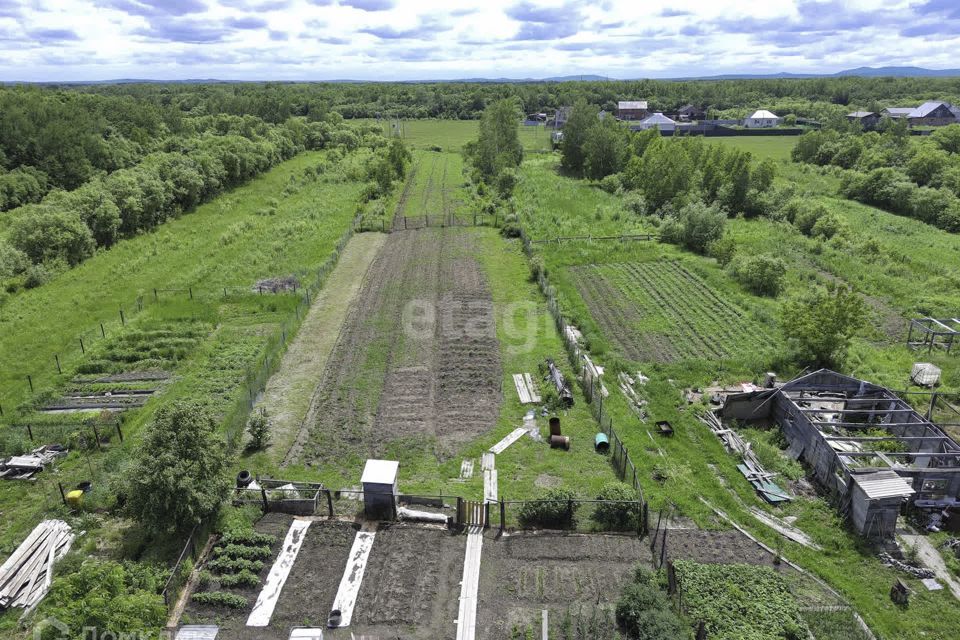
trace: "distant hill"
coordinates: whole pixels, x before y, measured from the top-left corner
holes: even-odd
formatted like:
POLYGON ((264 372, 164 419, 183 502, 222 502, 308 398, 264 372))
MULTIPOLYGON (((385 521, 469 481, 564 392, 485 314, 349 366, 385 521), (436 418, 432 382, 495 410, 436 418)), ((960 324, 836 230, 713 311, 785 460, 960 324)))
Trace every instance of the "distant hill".
MULTIPOLYGON (((887 66, 885 67, 860 67, 827 74, 816 74, 781 72, 766 74, 727 74, 663 78, 663 80, 723 80, 746 79, 793 79, 843 77, 960 77, 960 69, 930 69, 921 67, 907 66, 897 67, 887 66)), ((547 82, 575 82, 580 81, 591 82, 642 79, 638 77, 621 79, 591 74, 581 74, 540 78, 488 78, 478 77, 447 80, 429 79, 398 81, 411 84, 424 83, 524 83, 547 82)), ((266 82, 262 80, 221 80, 211 79, 162 80, 140 79, 121 79, 94 81, 73 80, 69 81, 51 81, 31 83, 24 83, 9 81, 1 84, 82 85, 127 84, 137 83, 150 84, 212 84, 250 82, 266 82)), ((302 82, 348 83, 385 82, 398 82, 394 80, 382 81, 345 79, 307 81, 302 82)), ((295 83, 301 81, 286 80, 278 82, 285 83, 295 83)))

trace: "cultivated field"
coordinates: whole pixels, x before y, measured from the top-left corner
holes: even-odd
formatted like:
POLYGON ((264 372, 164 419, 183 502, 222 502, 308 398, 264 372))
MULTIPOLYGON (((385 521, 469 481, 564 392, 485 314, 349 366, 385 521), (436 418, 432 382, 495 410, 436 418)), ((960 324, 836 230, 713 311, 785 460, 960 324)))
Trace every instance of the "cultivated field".
POLYGON ((358 470, 364 458, 399 454, 401 461, 426 450, 439 459, 447 459, 463 444, 487 431, 494 423, 500 402, 501 372, 490 291, 478 261, 476 246, 468 230, 447 228, 392 233, 367 274, 364 285, 345 322, 326 369, 303 434, 287 458, 291 463, 299 461, 358 470))
POLYGON ((547 610, 551 638, 570 640, 612 640, 614 636, 613 608, 622 588, 630 581, 635 567, 639 564, 649 565, 650 549, 635 537, 610 535, 581 535, 544 532, 526 534, 520 533, 497 539, 488 536, 484 544, 480 580, 477 637, 486 640, 510 640, 537 636, 541 632, 542 610, 547 610))
POLYGON ((402 217, 412 218, 411 225, 420 225, 421 221, 415 219, 429 215, 432 219, 431 224, 438 225, 449 220, 461 209, 464 197, 461 187, 463 180, 463 157, 456 153, 425 151, 415 151, 407 182, 397 204, 394 221, 394 227, 403 229, 402 217))
POLYGON ((668 259, 649 262, 621 263, 572 267, 571 272, 578 291, 604 332, 628 359, 643 362, 673 362, 685 359, 718 360, 751 353, 764 349, 771 340, 771 331, 751 318, 748 313, 725 300, 701 278, 677 262, 668 259))

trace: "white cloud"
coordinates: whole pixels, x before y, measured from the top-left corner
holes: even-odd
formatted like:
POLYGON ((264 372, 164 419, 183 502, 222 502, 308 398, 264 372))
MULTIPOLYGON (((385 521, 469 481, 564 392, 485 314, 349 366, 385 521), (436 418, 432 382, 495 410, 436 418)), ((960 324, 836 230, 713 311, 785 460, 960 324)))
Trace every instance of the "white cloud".
POLYGON ((891 51, 901 52, 894 63, 933 67, 959 66, 953 59, 960 42, 959 19, 921 0, 771 0, 748 4, 735 0, 676 0, 639 3, 632 0, 197 0, 0 0, 0 80, 108 79, 117 77, 256 79, 434 79, 472 77, 540 77, 588 73, 627 78, 702 75, 736 72, 832 72, 849 66, 891 64, 891 51))

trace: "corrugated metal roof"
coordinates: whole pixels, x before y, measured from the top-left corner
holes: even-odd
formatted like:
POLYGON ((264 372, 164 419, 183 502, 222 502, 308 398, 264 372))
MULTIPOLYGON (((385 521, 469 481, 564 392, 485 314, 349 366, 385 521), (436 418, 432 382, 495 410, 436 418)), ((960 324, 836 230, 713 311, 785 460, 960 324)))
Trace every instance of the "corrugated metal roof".
POLYGON ((873 112, 865 111, 856 111, 849 114, 848 113, 848 117, 862 118, 877 115, 873 112))
POLYGON ((940 101, 929 101, 924 103, 912 111, 908 116, 913 118, 926 117, 941 106, 946 106, 949 111, 950 106, 948 103, 940 101))
POLYGON ((863 491, 870 500, 898 497, 906 497, 914 494, 915 492, 911 485, 902 477, 890 470, 861 475, 852 475, 853 480, 863 491))
POLYGON ((916 108, 910 107, 889 107, 883 110, 890 115, 907 116, 914 112, 916 108))
POLYGON ((752 119, 776 119, 779 117, 771 112, 767 110, 758 110, 749 117, 752 119))
POLYGON ((648 108, 648 101, 619 101, 618 104, 618 110, 627 110, 642 109, 644 110, 648 108))
POLYGON ((666 116, 661 113, 657 112, 642 121, 641 124, 676 124, 676 122, 670 118, 666 116))

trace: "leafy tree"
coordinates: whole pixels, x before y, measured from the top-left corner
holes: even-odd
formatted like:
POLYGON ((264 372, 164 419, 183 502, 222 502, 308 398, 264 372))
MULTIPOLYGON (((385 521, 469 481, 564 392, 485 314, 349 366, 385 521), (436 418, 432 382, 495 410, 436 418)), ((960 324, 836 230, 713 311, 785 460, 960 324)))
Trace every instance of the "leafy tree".
POLYGON ((131 516, 151 530, 158 533, 186 530, 217 510, 229 489, 230 483, 225 473, 227 466, 224 441, 216 434, 217 423, 207 407, 195 402, 185 401, 161 408, 147 432, 136 459, 127 476, 127 509, 131 516))
POLYGON ((668 203, 688 194, 694 170, 694 165, 685 147, 665 138, 659 138, 650 143, 642 157, 631 157, 624 170, 624 183, 627 188, 641 190, 651 211, 658 211, 668 203))
POLYGON ((518 125, 520 114, 517 103, 508 99, 492 102, 484 111, 479 124, 479 134, 475 145, 469 148, 475 166, 485 178, 492 178, 505 169, 518 167, 522 161, 523 151, 518 132, 518 125))
POLYGON ((960 154, 960 124, 953 124, 948 126, 939 128, 930 135, 930 140, 937 144, 944 151, 954 154, 960 154))
POLYGON ((750 291, 759 295, 775 297, 780 293, 783 287, 786 273, 786 264, 781 258, 768 255, 739 255, 734 257, 729 266, 730 271, 734 278, 750 291))
POLYGON ((9 240, 12 245, 27 255, 34 263, 62 260, 73 267, 94 253, 95 243, 90 231, 77 214, 42 205, 28 205, 21 216, 12 223, 9 232, 9 240))
POLYGON ((846 358, 851 339, 863 324, 866 309, 862 297, 845 287, 831 285, 828 289, 811 289, 790 298, 781 307, 780 324, 793 360, 798 364, 818 367, 841 368, 846 358))
POLYGON ((598 119, 599 108, 589 104, 584 100, 578 100, 572 107, 568 118, 563 127, 563 137, 561 145, 561 166, 568 171, 579 175, 583 173, 586 162, 585 148, 591 131, 598 119))
POLYGON ((919 185, 923 186, 931 183, 949 162, 950 157, 947 152, 929 145, 921 145, 908 162, 905 169, 908 176, 919 185))
POLYGON ((46 193, 48 189, 49 180, 47 175, 34 167, 23 166, 5 174, 0 168, 0 212, 26 204, 39 202, 46 193))
POLYGON ((588 131, 588 137, 583 146, 584 163, 583 167, 585 176, 594 180, 600 180, 610 175, 620 172, 623 168, 630 154, 629 137, 629 132, 611 117, 607 117, 602 120, 598 119, 588 131))
POLYGON ((412 160, 412 154, 406 147, 400 138, 396 137, 391 140, 388 152, 387 158, 397 178, 402 180, 405 176, 408 163, 412 160))

